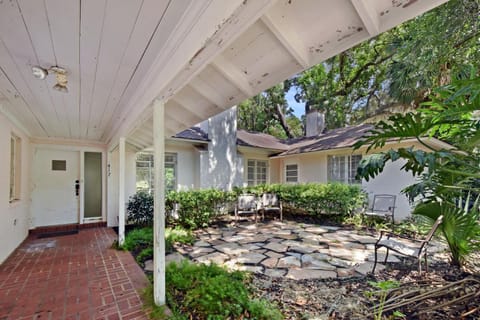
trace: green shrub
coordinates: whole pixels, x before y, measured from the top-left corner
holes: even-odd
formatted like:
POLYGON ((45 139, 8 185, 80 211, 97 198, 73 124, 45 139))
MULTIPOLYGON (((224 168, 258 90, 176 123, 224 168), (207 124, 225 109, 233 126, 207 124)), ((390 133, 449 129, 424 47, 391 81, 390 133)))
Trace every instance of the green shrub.
POLYGON ((237 271, 231 273, 220 267, 215 265, 193 264, 185 261, 179 265, 172 263, 167 266, 166 271, 167 295, 167 302, 175 313, 187 316, 194 319, 246 319, 271 320, 282 319, 282 315, 274 306, 263 300, 250 300, 250 293, 245 284, 245 277, 243 273, 237 271))
POLYGON ((140 251, 141 252, 137 255, 136 260, 138 263, 143 264, 146 260, 153 259, 153 247, 148 247, 144 249, 140 251))
POLYGON ((175 192, 175 191, 169 193, 166 202, 166 206, 169 210, 173 210, 177 204, 176 214, 178 215, 177 219, 169 221, 172 223, 179 224, 188 229, 195 229, 208 226, 212 219, 221 214, 221 207, 225 205, 235 197, 232 197, 233 193, 212 189, 206 190, 196 190, 175 192))
POLYGON ((319 183, 309 183, 305 184, 280 184, 262 185, 254 187, 240 188, 235 189, 237 194, 244 192, 260 195, 265 192, 272 192, 277 194, 287 206, 304 211, 312 215, 327 214, 346 216, 351 214, 364 205, 366 200, 366 194, 361 190, 361 186, 336 183, 321 184, 319 183))
POLYGON ((153 225, 153 219, 154 203, 153 196, 145 192, 138 192, 130 197, 126 208, 128 216, 127 217, 128 221, 136 225, 141 226, 146 226, 153 225))
POLYGON ((183 228, 178 226, 174 228, 166 228, 165 233, 165 244, 166 252, 170 252, 173 251, 173 244, 176 243, 191 244, 195 241, 195 237, 194 236, 190 230, 183 229, 183 228))
MULTIPOLYGON (((137 259, 138 262, 143 262, 153 256, 153 227, 147 227, 139 229, 135 229, 127 233, 124 244, 122 248, 129 251, 138 252, 137 259)), ((165 228, 165 249, 167 253, 171 252, 173 249, 173 243, 180 243, 191 244, 194 242, 195 238, 191 232, 180 227, 172 228, 165 228)))
POLYGON ((147 228, 134 229, 127 233, 126 238, 125 236, 125 241, 122 247, 126 250, 131 251, 138 251, 148 247, 153 247, 153 227, 145 227, 147 228))

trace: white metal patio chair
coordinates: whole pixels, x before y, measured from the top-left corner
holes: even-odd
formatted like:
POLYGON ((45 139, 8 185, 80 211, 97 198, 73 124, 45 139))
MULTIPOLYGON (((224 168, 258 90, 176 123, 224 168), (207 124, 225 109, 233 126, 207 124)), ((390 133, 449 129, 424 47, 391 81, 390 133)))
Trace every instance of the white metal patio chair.
POLYGON ((373 200, 372 207, 364 212, 362 213, 366 216, 370 216, 381 217, 388 220, 390 219, 393 227, 394 221, 394 216, 396 197, 395 195, 385 194, 375 194, 373 200))
POLYGON ((260 203, 260 209, 262 212, 262 219, 264 219, 264 215, 266 211, 275 211, 279 213, 280 217, 280 221, 283 221, 283 208, 282 203, 280 199, 276 194, 272 193, 264 193, 262 196, 260 203))
POLYGON ((383 231, 375 244, 375 260, 372 272, 373 274, 376 267, 378 254, 377 252, 379 248, 383 247, 387 249, 384 263, 387 262, 389 251, 392 250, 404 256, 418 259, 418 266, 420 274, 422 269, 421 265, 422 259, 424 257, 426 273, 428 272, 427 255, 427 248, 435 232, 443 220, 443 216, 441 214, 435 222, 424 240, 412 239, 395 234, 391 232, 383 231))
POLYGON ((255 218, 255 223, 257 223, 258 204, 257 198, 255 195, 251 194, 243 194, 238 196, 237 202, 235 206, 235 220, 238 221, 238 216, 239 214, 248 213, 253 213, 255 218))

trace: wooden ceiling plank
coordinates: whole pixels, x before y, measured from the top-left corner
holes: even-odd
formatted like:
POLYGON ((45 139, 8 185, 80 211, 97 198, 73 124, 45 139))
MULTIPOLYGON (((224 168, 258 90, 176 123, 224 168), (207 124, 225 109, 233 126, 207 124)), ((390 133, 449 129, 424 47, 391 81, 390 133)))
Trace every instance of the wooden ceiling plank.
MULTIPOLYGON (((5 74, 8 75, 9 82, 14 86, 16 91, 20 94, 27 105, 31 113, 33 113, 40 126, 43 128, 44 136, 55 136, 55 132, 56 124, 55 119, 50 115, 55 111, 51 108, 47 93, 46 83, 34 78, 31 72, 31 66, 37 64, 35 53, 17 4, 12 2, 0 2, 0 64, 5 74)), ((15 105, 14 101, 10 102, 15 105)))
POLYGON ((254 95, 254 91, 248 80, 242 72, 222 55, 220 55, 212 62, 212 66, 241 91, 246 97, 250 97, 254 95))
POLYGON ((53 94, 59 99, 63 100, 64 104, 64 110, 70 130, 70 139, 80 139, 81 135, 80 130, 79 118, 80 114, 80 83, 79 79, 80 73, 80 11, 80 2, 76 1, 52 0, 46 0, 46 7, 48 11, 48 16, 53 46, 58 66, 65 68, 68 73, 68 94, 54 90, 53 94))
POLYGON ((129 42, 134 27, 138 17, 138 13, 141 5, 141 1, 121 0, 107 2, 106 12, 101 40, 101 45, 98 60, 98 65, 96 75, 96 80, 92 102, 92 110, 97 111, 91 113, 89 121, 90 125, 88 132, 88 138, 100 139, 105 128, 100 127, 105 113, 106 113, 108 99, 118 73, 124 54, 129 42))
MULTIPOLYGON (((38 65, 46 69, 51 67, 57 65, 57 61, 51 39, 50 26, 47 15, 47 10, 43 1, 39 1, 17 0, 20 9, 37 58, 38 65)), ((63 97, 54 92, 53 87, 56 82, 54 75, 51 75, 45 79, 47 102, 52 107, 52 113, 50 116, 56 121, 56 132, 55 136, 65 138, 70 138, 70 130, 68 118, 65 109, 65 103, 63 97)))
POLYGON ((375 10, 373 6, 367 4, 367 2, 363 0, 350 0, 355 9, 364 25, 368 32, 370 36, 374 36, 380 33, 380 24, 379 17, 375 10))
POLYGON ((141 7, 135 24, 132 30, 129 41, 122 58, 115 80, 114 84, 108 98, 107 104, 100 127, 107 128, 109 124, 115 116, 119 117, 121 112, 121 106, 120 102, 127 88, 144 56, 146 50, 168 6, 169 1, 148 0, 144 0, 141 7), (158 14, 152 16, 151 12, 157 12, 158 14))
POLYGON ((306 46, 298 36, 294 33, 293 29, 284 23, 281 23, 281 21, 275 21, 273 17, 267 12, 262 16, 261 20, 266 26, 273 34, 282 45, 291 55, 302 67, 302 68, 306 68, 310 66, 310 57, 306 46))
POLYGON ((178 122, 183 125, 187 128, 204 120, 204 118, 199 117, 174 100, 169 100, 166 105, 167 113, 174 119, 178 122))
POLYGON ((83 0, 81 3, 81 13, 80 30, 81 34, 80 41, 80 86, 81 90, 80 101, 80 117, 79 121, 80 127, 80 135, 84 138, 88 137, 89 122, 92 112, 94 90, 96 83, 96 74, 98 66, 98 57, 101 45, 102 32, 104 23, 106 4, 106 0, 83 0))
POLYGON ((218 107, 213 103, 205 98, 194 90, 191 89, 187 86, 181 91, 171 99, 182 105, 186 109, 200 118, 204 117, 206 113, 217 112, 224 111, 218 107))
POLYGON ((29 107, 20 94, 10 81, 6 75, 0 67, 0 92, 5 100, 0 103, 5 104, 4 108, 20 122, 25 129, 33 135, 39 135, 37 136, 45 135, 44 128, 40 125, 40 121, 36 117, 34 113, 32 113, 29 107))
POLYGON ((215 104, 218 107, 224 105, 227 101, 227 99, 223 96, 218 91, 211 87, 208 83, 203 81, 198 77, 195 77, 189 84, 190 87, 203 97, 208 100, 215 104))
MULTIPOLYGON (((182 16, 188 11, 190 4, 193 0, 187 1, 170 1, 166 12, 160 21, 144 53, 142 59, 138 65, 135 72, 132 77, 119 102, 120 106, 120 111, 112 118, 105 131, 106 135, 102 139, 109 140, 112 135, 112 131, 116 131, 116 128, 120 126, 131 117, 132 106, 127 102, 134 99, 137 94, 142 95, 144 89, 140 87, 146 80, 155 68, 154 65, 166 55, 167 51, 166 46, 169 46, 169 42, 173 41, 170 33, 173 33, 178 24, 182 22, 182 16)), ((137 122, 135 119, 131 128, 134 128, 137 122)), ((141 117, 140 112, 136 115, 141 117)), ((147 104, 147 109, 149 104, 147 104)))

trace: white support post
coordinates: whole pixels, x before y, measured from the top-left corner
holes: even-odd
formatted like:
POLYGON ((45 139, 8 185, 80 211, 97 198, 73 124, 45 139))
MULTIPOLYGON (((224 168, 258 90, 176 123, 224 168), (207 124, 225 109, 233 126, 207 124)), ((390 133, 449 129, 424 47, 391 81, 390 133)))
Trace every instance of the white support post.
POLYGON ((153 104, 153 119, 154 153, 154 239, 154 269, 153 273, 154 279, 154 303, 159 306, 166 304, 165 293, 165 191, 164 164, 165 160, 164 113, 165 103, 160 100, 155 100, 153 104))
POLYGON ((119 222, 118 220, 119 228, 118 232, 119 240, 118 238, 119 245, 123 245, 125 238, 125 137, 120 137, 119 142, 119 178, 118 183, 119 195, 118 199, 119 203, 118 211, 119 222))

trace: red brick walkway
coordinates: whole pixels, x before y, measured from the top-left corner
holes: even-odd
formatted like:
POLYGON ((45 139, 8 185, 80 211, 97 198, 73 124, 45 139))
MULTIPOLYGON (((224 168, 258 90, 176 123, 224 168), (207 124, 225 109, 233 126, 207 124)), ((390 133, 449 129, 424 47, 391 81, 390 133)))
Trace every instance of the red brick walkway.
POLYGON ((139 292, 148 285, 148 281, 140 268, 129 253, 110 249, 116 234, 109 228, 83 229, 75 235, 38 239, 30 236, 0 267, 0 319, 144 319, 148 318, 142 308, 139 292))

